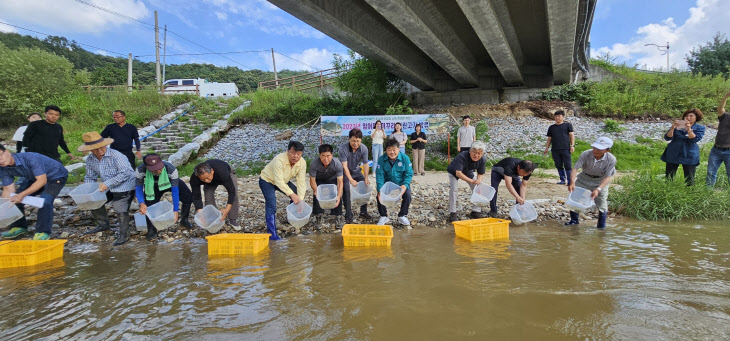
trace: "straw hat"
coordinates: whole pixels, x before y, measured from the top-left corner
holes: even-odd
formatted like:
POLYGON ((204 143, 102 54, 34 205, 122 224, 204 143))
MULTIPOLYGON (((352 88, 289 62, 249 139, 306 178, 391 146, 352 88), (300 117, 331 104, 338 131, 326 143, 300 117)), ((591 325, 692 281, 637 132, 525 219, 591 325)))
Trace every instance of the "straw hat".
POLYGON ((79 146, 77 150, 81 152, 89 151, 112 144, 114 140, 110 138, 102 138, 100 134, 96 132, 87 132, 82 135, 82 139, 85 143, 83 145, 79 146))

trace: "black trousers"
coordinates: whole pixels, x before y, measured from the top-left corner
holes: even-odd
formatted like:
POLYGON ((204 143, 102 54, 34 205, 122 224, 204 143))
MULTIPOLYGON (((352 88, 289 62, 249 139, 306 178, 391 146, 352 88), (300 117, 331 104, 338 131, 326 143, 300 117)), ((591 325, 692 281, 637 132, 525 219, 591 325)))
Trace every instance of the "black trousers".
POLYGON ((460 148, 459 152, 468 151, 470 150, 470 147, 460 147, 460 148))
MULTIPOLYGON (((181 178, 178 181, 179 197, 180 203, 184 205, 191 205, 193 200, 192 199, 192 192, 184 182, 181 178)), ((172 188, 161 191, 155 186, 155 196, 154 200, 149 200, 145 199, 145 203, 148 207, 157 203, 160 201, 164 193, 171 191, 172 188)), ((148 226, 154 226, 150 220, 145 216, 148 226)))
MULTIPOLYGON (((317 195, 313 195, 313 209, 312 213, 316 215, 324 213, 324 209, 320 208, 319 202, 316 196, 317 195)), ((318 185, 327 184, 332 184, 337 185, 337 177, 333 177, 335 178, 319 180, 321 179, 315 179, 315 183, 318 185)), ((342 211, 343 201, 341 197, 338 206, 331 210, 331 215, 338 216, 342 215, 342 211)), ((343 182, 343 189, 345 184, 343 182)), ((344 189, 343 191, 343 198, 344 196, 344 189)))
POLYGON ((121 153, 126 156, 133 170, 136 170, 136 158, 132 150, 127 150, 129 151, 118 151, 121 153))
POLYGON ((570 151, 565 149, 554 150, 554 148, 551 152, 555 165, 558 170, 572 170, 571 161, 571 156, 570 151))
MULTIPOLYGON (((354 215, 353 215, 352 211, 350 193, 350 183, 345 176, 343 187, 343 194, 342 201, 344 201, 345 211, 345 219, 352 219, 354 215)), ((358 169, 357 173, 351 172, 352 178, 356 181, 364 181, 365 179, 362 173, 361 174, 358 169)), ((361 214, 367 213, 367 204, 361 205, 360 210, 361 214)))
MULTIPOLYGON (((496 206, 497 201, 499 185, 504 178, 504 176, 496 172, 492 171, 491 174, 491 186, 495 189, 495 193, 490 203, 490 211, 497 212, 497 204, 496 206)), ((512 185, 519 195, 521 184, 521 179, 518 177, 512 177, 512 185)))
MULTIPOLYGON (((697 165, 686 165, 682 164, 686 185, 690 186, 694 185, 694 181, 697 165)), ((669 163, 667 161, 666 166, 665 175, 667 179, 673 179, 676 174, 679 164, 669 163)))

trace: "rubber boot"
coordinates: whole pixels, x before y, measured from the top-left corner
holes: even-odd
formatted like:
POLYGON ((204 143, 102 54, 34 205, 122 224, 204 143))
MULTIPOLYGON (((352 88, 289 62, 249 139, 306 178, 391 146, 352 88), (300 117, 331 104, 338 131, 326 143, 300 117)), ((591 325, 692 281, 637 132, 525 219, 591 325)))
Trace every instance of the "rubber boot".
POLYGON ((565 226, 575 225, 579 224, 579 213, 571 211, 570 212, 570 221, 564 224, 565 226))
POLYGON ((148 231, 146 237, 147 240, 150 241, 157 239, 158 235, 157 230, 153 225, 148 222, 147 227, 148 231))
POLYGON ((97 227, 92 230, 88 231, 84 233, 85 235, 92 234, 99 232, 105 231, 110 229, 109 219, 106 210, 103 206, 99 208, 91 211, 93 217, 97 224, 97 227))
POLYGON ((180 212, 179 225, 185 228, 190 229, 193 227, 189 221, 189 217, 191 208, 191 204, 182 204, 182 206, 180 212))
POLYGON ((572 169, 568 170, 568 169, 565 170, 566 178, 566 182, 569 187, 571 185, 572 177, 572 169))
POLYGON ((275 214, 268 214, 270 215, 266 215, 265 220, 266 218, 267 232, 271 234, 270 239, 271 240, 280 240, 280 238, 277 233, 276 224, 276 218, 275 214))
POLYGON ((130 234, 130 218, 128 213, 124 213, 119 215, 119 232, 118 236, 116 240, 113 244, 115 246, 121 245, 125 243, 129 240, 130 234))
POLYGON ((603 212, 599 211, 598 219, 597 228, 604 228, 606 227, 607 213, 608 212, 603 212))
POLYGON ((560 180, 558 183, 559 184, 566 184, 566 170, 562 169, 558 169, 559 176, 560 180))

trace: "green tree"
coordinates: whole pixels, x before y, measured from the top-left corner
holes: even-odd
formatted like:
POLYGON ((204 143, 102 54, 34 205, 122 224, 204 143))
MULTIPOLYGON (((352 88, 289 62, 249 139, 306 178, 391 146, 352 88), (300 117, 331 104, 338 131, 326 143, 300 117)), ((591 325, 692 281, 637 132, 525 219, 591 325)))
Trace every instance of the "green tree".
POLYGON ((352 105, 359 107, 363 114, 383 114, 386 108, 395 104, 402 95, 401 90, 404 83, 400 78, 387 71, 384 65, 374 60, 362 57, 358 58, 353 50, 348 50, 348 56, 334 55, 333 65, 339 72, 337 88, 346 93, 352 105))
POLYGON ((686 56, 686 60, 691 71, 695 74, 700 73, 706 75, 717 75, 722 74, 726 79, 730 72, 730 43, 724 34, 718 33, 713 37, 713 41, 692 50, 688 56, 686 56))
POLYGON ((107 65, 102 67, 98 68, 91 72, 90 80, 92 84, 96 85, 107 86, 122 85, 126 84, 127 73, 123 69, 116 68, 110 65, 107 65))
POLYGON ((0 43, 0 100, 0 124, 13 124, 20 121, 29 111, 40 111, 47 100, 53 96, 66 90, 73 84, 72 64, 65 58, 39 49, 22 47, 16 50, 12 50, 0 43))

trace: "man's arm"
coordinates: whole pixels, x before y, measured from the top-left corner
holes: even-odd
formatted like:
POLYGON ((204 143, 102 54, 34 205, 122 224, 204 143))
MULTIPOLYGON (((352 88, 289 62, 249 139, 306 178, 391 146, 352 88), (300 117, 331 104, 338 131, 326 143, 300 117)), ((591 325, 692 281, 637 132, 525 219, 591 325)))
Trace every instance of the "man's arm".
POLYGON ((547 154, 549 150, 549 146, 550 148, 552 138, 549 136, 548 135, 546 145, 545 147, 544 154, 547 154))
POLYGON ((512 177, 508 176, 509 175, 504 175, 505 185, 509 193, 513 195, 514 196, 518 204, 523 204, 524 202, 523 198, 520 196, 512 185, 512 177))
POLYGON ((310 187, 312 188, 313 192, 313 196, 316 196, 317 192, 317 186, 315 177, 310 176, 309 178, 310 180, 310 187))
POLYGON ((35 177, 36 181, 29 187, 25 190, 8 199, 12 202, 16 203, 20 203, 26 196, 36 192, 43 188, 47 182, 47 174, 42 174, 35 177))
POLYGON ((337 179, 338 192, 337 197, 336 205, 339 205, 341 198, 343 194, 344 185, 344 181, 343 176, 338 176, 337 179))
POLYGON ((59 145, 69 157, 73 158, 73 156, 66 143, 63 132, 63 130, 61 127, 61 132, 60 136, 59 145))
POLYGON ((591 199, 595 199, 599 193, 609 185, 612 180, 613 176, 608 176, 603 179, 600 184, 599 187, 592 191, 591 198, 591 199))
POLYGON ((524 199, 522 200, 526 199, 526 192, 527 186, 529 182, 528 180, 523 180, 521 185, 520 188, 520 196, 524 199))
POLYGON ((569 148, 571 155, 574 151, 575 139, 574 134, 573 132, 569 132, 570 142, 570 150, 569 148))
POLYGON ((3 190, 1 194, 0 193, 0 198, 9 198, 11 194, 15 193, 15 185, 16 184, 12 183, 11 184, 7 186, 3 186, 3 190))
POLYGON ((455 173, 457 178, 461 179, 461 180, 465 181, 470 184, 474 184, 475 182, 476 181, 466 176, 462 171, 456 170, 455 173))
POLYGON ((721 117, 725 112, 725 107, 727 99, 730 97, 730 92, 728 92, 723 98, 718 106, 718 110, 717 111, 718 117, 721 117))

